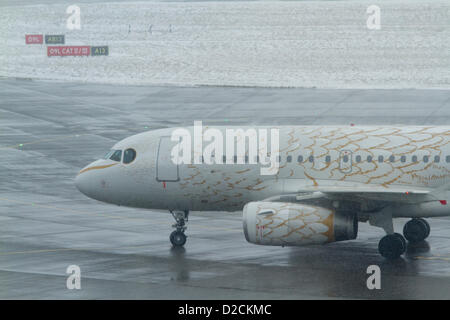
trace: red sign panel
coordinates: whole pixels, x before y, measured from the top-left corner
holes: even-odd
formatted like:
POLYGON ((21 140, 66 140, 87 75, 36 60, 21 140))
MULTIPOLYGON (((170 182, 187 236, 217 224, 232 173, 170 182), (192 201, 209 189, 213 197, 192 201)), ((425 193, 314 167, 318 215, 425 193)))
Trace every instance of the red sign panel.
POLYGON ((43 35, 25 35, 26 43, 27 44, 43 44, 43 35))
POLYGON ((47 53, 48 57, 53 56, 89 56, 90 54, 90 46, 48 46, 47 49, 47 53))

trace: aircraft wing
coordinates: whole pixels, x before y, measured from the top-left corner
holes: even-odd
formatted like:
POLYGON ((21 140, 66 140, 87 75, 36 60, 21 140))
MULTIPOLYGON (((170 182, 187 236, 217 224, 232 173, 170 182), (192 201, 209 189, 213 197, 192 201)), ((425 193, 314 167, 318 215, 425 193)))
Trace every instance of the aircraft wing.
POLYGON ((391 188, 387 189, 383 187, 367 187, 363 188, 357 187, 359 188, 325 188, 321 192, 332 198, 361 199, 398 202, 409 203, 417 203, 429 201, 438 200, 433 194, 432 190, 417 189, 411 188, 391 188))
POLYGON ((322 185, 318 182, 318 186, 300 186, 295 192, 280 196, 279 199, 289 201, 289 199, 293 201, 298 201, 310 199, 317 199, 323 197, 331 199, 362 200, 368 200, 389 202, 410 203, 418 203, 430 201, 442 201, 448 198, 448 185, 438 188, 419 188, 412 186, 394 186, 386 187, 379 185, 353 184, 342 183, 334 185, 322 185))

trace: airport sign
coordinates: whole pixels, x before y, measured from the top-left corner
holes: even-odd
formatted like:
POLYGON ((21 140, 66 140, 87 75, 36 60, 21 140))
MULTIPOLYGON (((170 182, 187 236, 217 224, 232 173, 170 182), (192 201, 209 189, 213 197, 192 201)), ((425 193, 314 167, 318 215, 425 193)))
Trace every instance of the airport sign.
POLYGON ((45 35, 45 43, 48 44, 65 44, 65 36, 63 35, 45 35))
POLYGON ((90 54, 90 46, 48 46, 47 49, 47 53, 48 57, 55 56, 89 56, 90 54))
POLYGON ((31 35, 25 35, 26 43, 27 44, 43 44, 43 35, 33 35, 29 34, 31 35))
POLYGON ((91 49, 91 55, 94 56, 99 56, 103 55, 104 56, 108 56, 109 54, 109 47, 107 46, 92 46, 91 49))

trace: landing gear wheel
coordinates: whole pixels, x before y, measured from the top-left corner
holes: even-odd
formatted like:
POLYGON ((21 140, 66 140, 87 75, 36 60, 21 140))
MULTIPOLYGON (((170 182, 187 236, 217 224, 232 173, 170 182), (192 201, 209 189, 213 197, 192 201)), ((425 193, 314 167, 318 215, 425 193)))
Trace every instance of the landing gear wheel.
POLYGON ((176 230, 177 231, 173 231, 170 236, 170 240, 173 246, 175 247, 179 247, 183 246, 186 242, 187 237, 186 236, 183 232, 176 230))
POLYGON ((431 228, 430 227, 429 223, 424 219, 420 218, 419 220, 423 221, 425 224, 427 228, 427 231, 425 239, 430 235, 431 228))
POLYGON ((380 241, 378 247, 380 254, 384 257, 388 259, 396 259, 400 257, 406 250, 406 242, 404 238, 401 234, 396 233, 392 234, 389 234, 383 237, 380 241))
POLYGON ((407 243, 405 238, 401 234, 397 233, 392 234, 397 237, 401 240, 402 243, 404 248, 405 248, 403 252, 403 253, 406 252, 407 247, 407 243))
POLYGON ((403 229, 403 233, 405 237, 409 242, 414 243, 420 242, 427 238, 430 232, 430 228, 428 223, 423 219, 412 219, 406 223, 403 229))
POLYGON ((184 233, 187 228, 187 224, 188 220, 189 212, 190 211, 187 210, 183 211, 171 212, 176 222, 173 226, 176 230, 172 232, 170 236, 170 240, 173 246, 176 247, 182 247, 186 242, 187 237, 186 237, 185 233, 184 233))

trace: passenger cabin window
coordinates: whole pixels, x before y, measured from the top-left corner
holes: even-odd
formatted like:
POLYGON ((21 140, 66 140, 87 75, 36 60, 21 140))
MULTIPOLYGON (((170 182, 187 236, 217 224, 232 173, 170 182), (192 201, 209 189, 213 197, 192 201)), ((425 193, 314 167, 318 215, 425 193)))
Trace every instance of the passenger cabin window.
POLYGON ((130 148, 126 150, 125 149, 123 159, 123 163, 128 164, 134 161, 136 157, 136 151, 134 149, 130 148))
POLYGON ((292 157, 290 154, 287 158, 287 162, 291 163, 292 161, 292 157))
MULTIPOLYGON (((299 155, 298 158, 298 162, 300 162, 298 163, 303 162, 303 156, 299 155)), ((448 162, 450 162, 449 160, 448 162)), ((449 158, 450 160, 450 157, 449 158)))
POLYGON ((326 163, 330 163, 331 162, 331 158, 328 154, 325 159, 326 163))
POLYGON ((406 161, 406 157, 404 154, 402 157, 401 155, 400 161, 403 163, 407 162, 406 161))
POLYGON ((395 156, 393 155, 392 154, 389 158, 389 161, 392 162, 390 163, 395 162, 395 156))
POLYGON ((424 163, 428 163, 429 159, 429 156, 424 156, 423 159, 424 163))
POLYGON ((361 161, 361 156, 359 155, 357 155, 355 159, 357 163, 360 163, 361 161))
POLYGON ((412 162, 417 162, 418 158, 415 154, 413 157, 412 155, 412 162))
POLYGON ((367 162, 371 163, 373 158, 372 156, 368 156, 367 158, 367 162))
POLYGON ((440 156, 435 156, 434 158, 434 162, 437 163, 441 162, 440 161, 440 156))
POLYGON ((122 157, 122 150, 115 150, 114 152, 109 159, 115 161, 120 162, 122 157))

